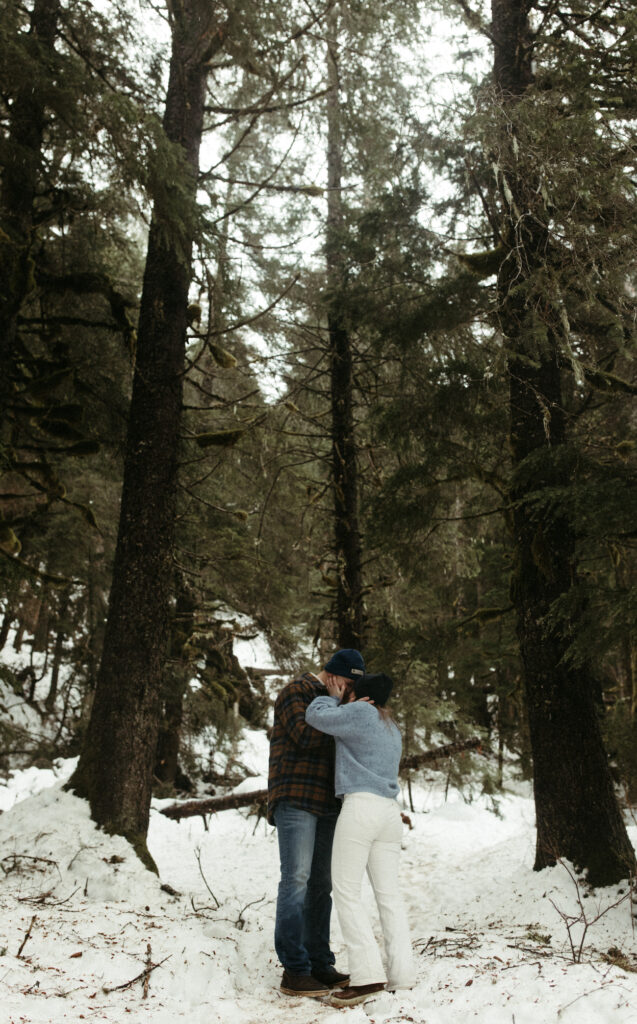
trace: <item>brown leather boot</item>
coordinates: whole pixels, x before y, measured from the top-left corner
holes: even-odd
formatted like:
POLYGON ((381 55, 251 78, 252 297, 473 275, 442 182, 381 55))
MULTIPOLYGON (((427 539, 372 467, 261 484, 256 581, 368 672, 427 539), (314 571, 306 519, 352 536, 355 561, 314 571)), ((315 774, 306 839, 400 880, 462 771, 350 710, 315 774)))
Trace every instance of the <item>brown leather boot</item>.
POLYGON ((280 990, 285 994, 318 998, 329 994, 330 990, 325 984, 317 980, 311 975, 294 975, 284 970, 280 990))
POLYGON ((361 986, 351 986, 336 992, 332 993, 329 1001, 331 1005, 342 1007, 343 1006, 350 1006, 364 1002, 372 996, 385 988, 385 983, 374 983, 361 986))
POLYGON ((348 983, 350 979, 350 975, 337 971, 332 965, 324 968, 312 968, 312 976, 317 980, 327 985, 332 989, 345 987, 348 983))

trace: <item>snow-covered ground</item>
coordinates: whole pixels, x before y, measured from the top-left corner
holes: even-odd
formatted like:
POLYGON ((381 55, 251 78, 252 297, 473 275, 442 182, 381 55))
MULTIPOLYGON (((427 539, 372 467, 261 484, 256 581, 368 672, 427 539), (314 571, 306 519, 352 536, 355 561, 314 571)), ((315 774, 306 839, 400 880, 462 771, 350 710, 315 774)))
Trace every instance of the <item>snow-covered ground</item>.
MULTIPOLYGON (((632 911, 628 890, 621 886, 581 896, 588 925, 581 963, 574 963, 562 914, 580 915, 576 885, 565 866, 533 873, 533 805, 527 790, 515 787, 499 801, 499 818, 479 799, 467 805, 457 793, 444 802, 441 788, 433 783, 414 791, 418 811, 410 815, 413 829, 405 828, 402 876, 418 963, 418 985, 410 993, 382 993, 366 1005, 340 1010, 320 1001, 286 996, 278 991, 281 973, 271 942, 279 867, 275 831, 245 811, 227 811, 210 818, 207 830, 201 818, 172 822, 153 807, 148 843, 161 871, 159 880, 143 868, 124 839, 103 835, 91 822, 86 804, 61 789, 73 763, 59 761, 54 770, 15 772, 0 793, 5 812, 0 816, 0 1024, 56 1024, 87 1021, 211 1024, 281 1024, 387 1024, 404 1021, 414 1024, 593 1024, 633 1024, 637 1019, 637 982, 632 911), (153 967, 145 985, 143 972, 148 963, 153 967)), ((255 734, 246 738, 255 774, 264 773, 267 744, 255 734)), ((333 942, 340 968, 346 965, 338 924, 334 919, 333 942)), ((586 922, 571 926, 576 947, 586 922)))

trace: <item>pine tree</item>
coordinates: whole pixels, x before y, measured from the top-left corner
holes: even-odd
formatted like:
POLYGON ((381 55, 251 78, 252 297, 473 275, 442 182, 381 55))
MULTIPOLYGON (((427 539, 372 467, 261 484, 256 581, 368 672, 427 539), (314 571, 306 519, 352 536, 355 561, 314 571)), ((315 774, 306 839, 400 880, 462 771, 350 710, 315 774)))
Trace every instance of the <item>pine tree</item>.
POLYGON ((172 52, 164 118, 165 135, 175 148, 175 179, 156 194, 150 231, 139 320, 135 368, 128 429, 120 521, 104 646, 95 696, 83 751, 70 786, 90 802, 92 816, 104 829, 127 836, 143 860, 152 867, 146 844, 153 767, 157 741, 161 682, 168 641, 179 440, 191 256, 195 229, 194 210, 208 63, 222 45, 227 29, 222 11, 201 0, 193 0, 171 10, 172 52))
MULTIPOLYGON (((599 689, 592 664, 581 661, 576 667, 569 655, 580 613, 577 534, 568 494, 577 484, 579 454, 569 439, 569 390, 574 386, 566 370, 576 364, 578 335, 586 345, 586 326, 577 323, 576 307, 582 293, 617 310, 610 273, 588 264, 583 232, 564 245, 556 230, 565 197, 545 184, 531 147, 542 143, 534 133, 541 129, 534 103, 558 118, 552 95, 550 75, 546 75, 544 104, 534 88, 533 58, 544 55, 529 21, 532 3, 492 0, 495 102, 501 116, 494 161, 501 200, 499 232, 503 248, 497 283, 497 309, 507 357, 512 465, 511 498, 514 556, 511 596, 515 608, 525 684, 532 750, 537 823, 536 869, 552 863, 561 856, 571 859, 596 884, 607 884, 627 875, 634 867, 634 856, 620 814, 603 745, 596 700, 599 689), (589 276, 576 282, 567 262, 569 258, 589 276)), ((563 123, 571 139, 586 137, 599 153, 589 170, 593 182, 612 153, 599 151, 589 116, 580 114, 581 94, 575 93, 572 113, 567 109, 563 123)), ((580 25, 596 24, 597 14, 592 5, 585 11, 560 11, 566 35, 578 38, 580 25)), ((602 211, 598 247, 609 246, 602 211)), ((611 17, 605 17, 605 30, 622 31, 611 17)), ((580 218, 591 225, 584 195, 580 218)), ((612 12, 622 20, 622 10, 612 12)))

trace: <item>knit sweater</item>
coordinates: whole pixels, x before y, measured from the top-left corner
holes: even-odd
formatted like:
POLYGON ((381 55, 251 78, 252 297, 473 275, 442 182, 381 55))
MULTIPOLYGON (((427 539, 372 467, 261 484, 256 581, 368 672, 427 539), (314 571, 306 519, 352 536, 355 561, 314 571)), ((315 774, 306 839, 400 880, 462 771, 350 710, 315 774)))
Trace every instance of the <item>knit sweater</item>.
POLYGON ((314 728, 336 738, 335 787, 337 796, 359 792, 369 792, 383 797, 394 798, 398 795, 399 789, 397 778, 402 746, 400 732, 392 721, 383 720, 375 706, 365 701, 357 701, 341 706, 337 697, 319 696, 313 700, 306 711, 306 722, 314 728))

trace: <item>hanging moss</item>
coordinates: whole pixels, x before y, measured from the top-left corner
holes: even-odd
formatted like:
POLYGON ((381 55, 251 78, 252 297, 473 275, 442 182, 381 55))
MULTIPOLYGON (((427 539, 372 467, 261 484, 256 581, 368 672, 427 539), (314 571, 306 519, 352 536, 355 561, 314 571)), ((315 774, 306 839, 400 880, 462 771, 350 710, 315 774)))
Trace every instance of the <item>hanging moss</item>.
POLYGON ((221 346, 213 342, 209 342, 208 345, 210 351, 216 363, 220 366, 226 369, 231 369, 237 365, 237 359, 229 352, 221 346))
POLYGON ((454 253, 456 259, 468 270, 479 279, 487 278, 497 273, 503 261, 509 250, 502 244, 493 249, 481 252, 471 253, 454 253))
POLYGON ((7 523, 0 523, 0 548, 9 555, 16 555, 20 553, 21 549, 21 543, 14 531, 7 523))
POLYGON ((598 390, 605 391, 621 392, 633 395, 637 394, 637 386, 614 374, 602 370, 598 368, 584 367, 584 374, 586 381, 598 390))
POLYGON ((229 430, 214 432, 208 432, 196 436, 196 443, 201 448, 206 448, 212 446, 229 447, 235 444, 243 435, 245 429, 229 430))

